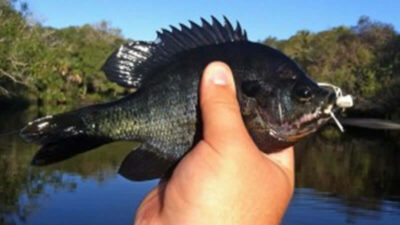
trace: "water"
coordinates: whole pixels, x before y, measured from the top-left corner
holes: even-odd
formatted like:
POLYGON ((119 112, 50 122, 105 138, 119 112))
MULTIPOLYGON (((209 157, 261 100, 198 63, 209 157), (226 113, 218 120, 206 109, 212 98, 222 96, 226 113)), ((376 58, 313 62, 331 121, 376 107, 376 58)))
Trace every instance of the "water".
MULTIPOLYGON (((131 182, 117 175, 118 166, 127 153, 138 144, 134 143, 115 143, 51 166, 36 168, 30 167, 29 163, 38 147, 24 143, 16 134, 0 135, 0 224, 26 224, 30 225, 65 224, 132 224, 134 213, 144 195, 156 185, 158 181, 140 182, 131 182)), ((347 132, 344 137, 331 130, 326 130, 321 134, 309 139, 296 146, 296 189, 295 194, 283 221, 283 225, 296 224, 304 225, 323 224, 396 224, 400 219, 400 142, 397 133, 369 132, 359 130, 347 132)), ((0 133, 11 131, 21 127, 24 123, 40 115, 35 109, 22 112, 0 112, 0 133)))

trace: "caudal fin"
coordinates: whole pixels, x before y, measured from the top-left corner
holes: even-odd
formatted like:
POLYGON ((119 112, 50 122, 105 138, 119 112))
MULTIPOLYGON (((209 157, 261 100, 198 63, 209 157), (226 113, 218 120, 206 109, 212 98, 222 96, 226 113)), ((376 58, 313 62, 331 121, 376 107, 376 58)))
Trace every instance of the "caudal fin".
POLYGON ((111 141, 109 139, 88 134, 86 126, 77 112, 71 112, 69 113, 61 114, 53 116, 47 116, 33 121, 21 130, 20 134, 22 138, 29 142, 33 142, 42 145, 41 149, 37 152, 32 161, 31 164, 37 166, 46 165, 67 159, 75 155, 92 149, 111 141))

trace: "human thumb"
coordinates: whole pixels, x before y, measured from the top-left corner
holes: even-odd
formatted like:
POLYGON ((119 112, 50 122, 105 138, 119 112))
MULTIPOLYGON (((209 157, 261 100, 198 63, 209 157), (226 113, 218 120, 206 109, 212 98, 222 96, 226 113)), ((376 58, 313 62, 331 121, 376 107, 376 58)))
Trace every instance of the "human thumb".
POLYGON ((247 131, 242 118, 238 101, 236 96, 236 92, 234 80, 231 69, 224 62, 211 62, 205 69, 203 73, 200 89, 200 104, 203 122, 203 139, 216 150, 224 149, 228 146, 234 146, 237 144, 247 143, 250 138, 247 131), (244 139, 248 139, 245 142, 244 139))

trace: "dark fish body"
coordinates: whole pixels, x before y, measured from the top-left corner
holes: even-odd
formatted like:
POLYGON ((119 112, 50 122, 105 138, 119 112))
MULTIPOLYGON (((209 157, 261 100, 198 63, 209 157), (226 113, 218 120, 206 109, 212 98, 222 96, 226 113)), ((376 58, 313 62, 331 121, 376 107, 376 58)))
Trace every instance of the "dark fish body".
POLYGON ((334 95, 318 85, 307 77, 297 64, 279 51, 257 43, 249 42, 239 26, 234 30, 226 19, 224 27, 213 18, 212 25, 204 21, 202 27, 193 23, 191 28, 184 26, 179 30, 172 28, 172 32, 164 31, 159 34, 160 43, 133 42, 123 46, 109 58, 103 68, 109 79, 125 87, 136 88, 136 92, 114 102, 90 106, 59 115, 44 117, 32 122, 22 130, 21 135, 27 140, 38 143, 43 146, 32 161, 33 165, 43 165, 59 161, 109 142, 124 140, 138 141, 143 143, 140 148, 132 151, 123 162, 119 173, 132 180, 145 180, 164 176, 202 136, 201 121, 199 106, 199 84, 202 73, 207 64, 213 61, 223 61, 231 67, 237 87, 237 95, 245 123, 252 137, 260 149, 266 151, 277 150, 290 145, 315 130, 327 120, 328 115, 324 114, 324 109, 333 107, 334 95))

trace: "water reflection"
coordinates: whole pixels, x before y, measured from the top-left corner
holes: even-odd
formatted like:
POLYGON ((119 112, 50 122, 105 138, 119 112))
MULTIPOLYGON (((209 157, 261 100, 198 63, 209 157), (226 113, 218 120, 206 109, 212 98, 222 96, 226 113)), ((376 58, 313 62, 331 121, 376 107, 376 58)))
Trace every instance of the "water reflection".
MULTIPOLYGON (((318 225, 322 224, 326 225, 349 224, 357 224, 361 225, 372 224, 395 224, 394 221, 398 221, 400 217, 400 210, 393 206, 398 206, 398 202, 394 202, 386 200, 379 200, 383 207, 379 210, 372 210, 360 207, 355 207, 348 204, 343 204, 342 200, 333 196, 328 193, 323 193, 307 188, 296 188, 295 194, 282 223, 284 225, 290 225, 294 224, 299 225, 318 225)), ((368 201, 366 198, 364 201, 368 201)))
POLYGON ((328 128, 319 134, 300 143, 296 147, 296 196, 291 207, 295 207, 298 211, 303 205, 317 209, 309 212, 310 216, 318 211, 331 212, 332 219, 341 214, 344 219, 340 224, 347 223, 355 224, 366 219, 373 220, 383 220, 382 214, 396 214, 396 219, 400 219, 400 164, 400 149, 397 140, 399 136, 394 133, 373 132, 362 130, 350 130, 343 135, 331 135, 333 131, 328 128))
MULTIPOLYGON (((144 195, 157 182, 134 183, 119 177, 117 173, 120 162, 130 150, 135 147, 136 143, 115 143, 78 156, 61 163, 46 167, 34 168, 28 165, 38 147, 24 143, 15 133, 14 135, 0 136, 0 224, 59 224, 61 218, 65 224, 94 224, 131 223, 134 210, 144 195)), ((368 132, 360 130, 353 130, 341 135, 330 129, 326 129, 320 134, 306 140, 296 146, 296 192, 283 224, 343 224, 352 223, 365 224, 369 223, 392 224, 391 221, 400 219, 400 165, 399 136, 394 133, 368 132)), ((22 112, 0 112, 0 134, 20 128, 28 121, 38 116, 38 110, 33 109, 22 112)))
POLYGON ((30 167, 30 161, 38 147, 24 142, 19 138, 15 130, 21 127, 28 121, 37 115, 35 110, 22 112, 1 112, 0 117, 0 159, 0 224, 16 224, 16 221, 27 222, 28 217, 32 214, 49 195, 49 190, 53 191, 63 191, 72 192, 76 190, 78 185, 87 180, 92 180, 98 183, 102 183, 109 179, 113 179, 117 176, 116 172, 124 156, 133 148, 138 144, 132 143, 115 143, 100 148, 95 151, 80 155, 74 158, 61 163, 46 167, 30 167), (71 179, 71 175, 79 175, 79 179, 77 178, 71 179))
POLYGON ((397 136, 384 135, 377 133, 368 133, 356 135, 350 132, 337 138, 331 139, 326 138, 322 135, 316 136, 305 141, 297 145, 296 154, 296 176, 297 186, 311 188, 324 192, 334 193, 334 197, 342 199, 358 206, 370 209, 379 209, 379 206, 373 203, 363 202, 362 199, 365 198, 372 200, 400 196, 400 147, 396 142, 397 136))

